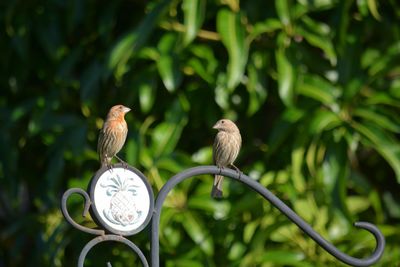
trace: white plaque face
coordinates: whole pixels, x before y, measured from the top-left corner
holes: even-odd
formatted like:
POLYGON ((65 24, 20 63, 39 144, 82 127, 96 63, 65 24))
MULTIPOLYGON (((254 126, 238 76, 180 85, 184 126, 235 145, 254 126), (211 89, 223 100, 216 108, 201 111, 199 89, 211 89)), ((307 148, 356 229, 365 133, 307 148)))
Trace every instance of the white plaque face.
POLYGON ((142 230, 147 224, 151 217, 151 212, 153 208, 153 194, 150 186, 145 177, 137 170, 130 167, 124 167, 118 164, 110 170, 106 168, 99 171, 93 179, 90 190, 93 204, 93 208, 96 218, 103 227, 112 233, 124 235, 132 235, 142 230))

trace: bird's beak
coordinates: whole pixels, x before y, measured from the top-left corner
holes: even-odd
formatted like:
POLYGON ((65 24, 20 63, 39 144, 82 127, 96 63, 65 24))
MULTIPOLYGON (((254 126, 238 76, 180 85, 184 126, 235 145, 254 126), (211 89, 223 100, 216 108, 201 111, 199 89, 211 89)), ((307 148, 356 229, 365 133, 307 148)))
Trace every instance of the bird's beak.
POLYGON ((127 107, 124 107, 123 111, 125 112, 123 113, 128 113, 131 109, 127 107))
POLYGON ((217 123, 211 128, 216 129, 220 128, 218 127, 218 123, 217 123))

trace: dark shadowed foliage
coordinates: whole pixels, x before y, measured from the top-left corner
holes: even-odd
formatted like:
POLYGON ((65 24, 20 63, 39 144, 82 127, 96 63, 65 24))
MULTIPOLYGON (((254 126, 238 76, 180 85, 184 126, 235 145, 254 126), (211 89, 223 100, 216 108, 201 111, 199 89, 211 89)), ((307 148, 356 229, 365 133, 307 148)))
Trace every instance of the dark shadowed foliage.
MULTIPOLYGON (((81 249, 92 237, 73 228, 62 217, 59 207, 62 193, 70 187, 86 188, 91 177, 99 167, 96 149, 98 132, 110 107, 116 104, 123 104, 133 109, 125 116, 129 127, 127 142, 119 155, 146 175, 156 194, 171 176, 189 167, 212 164, 213 123, 223 117, 234 120, 242 131, 243 147, 235 163, 244 172, 261 183, 284 201, 326 238, 346 253, 356 257, 369 256, 375 242, 367 232, 354 229, 351 222, 361 220, 376 224, 387 238, 387 248, 378 266, 393 266, 400 262, 400 26, 400 3, 396 1, 360 0, 356 1, 318 0, 241 1, 235 0, 210 1, 196 0, 81 1, 77 0, 23 1, 5 0, 0 5, 0 267, 33 266, 75 266, 81 249)), ((170 267, 189 266, 335 266, 339 264, 266 201, 238 183, 228 179, 224 182, 224 199, 216 200, 210 198, 213 177, 209 175, 186 181, 170 194, 162 213, 160 239, 162 265, 170 267)), ((121 244, 96 246, 88 256, 87 266, 105 266, 109 259, 116 267, 138 260, 121 244)), ((69 209, 77 221, 92 228, 92 220, 81 218, 83 200, 78 196, 70 200, 69 209)), ((149 236, 147 230, 130 238, 145 252, 149 254, 149 236)))

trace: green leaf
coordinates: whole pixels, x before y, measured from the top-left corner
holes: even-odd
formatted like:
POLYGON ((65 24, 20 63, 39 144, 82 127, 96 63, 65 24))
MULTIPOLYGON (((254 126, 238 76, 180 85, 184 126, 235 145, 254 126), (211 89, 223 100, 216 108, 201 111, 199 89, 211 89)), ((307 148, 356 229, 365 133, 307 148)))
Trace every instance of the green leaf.
POLYGON ((355 196, 349 196, 348 198, 347 196, 346 202, 349 208, 349 211, 353 214, 357 214, 362 212, 368 209, 371 205, 370 201, 365 197, 355 196))
POLYGON ((210 84, 214 83, 214 78, 212 74, 208 72, 202 61, 197 58, 191 58, 187 63, 188 66, 192 67, 196 74, 198 75, 208 83, 210 84))
POLYGON ((158 44, 158 48, 160 52, 160 56, 157 61, 157 67, 161 77, 164 85, 169 92, 174 92, 178 88, 182 81, 182 73, 180 69, 180 64, 179 57, 175 51, 177 42, 176 34, 165 34, 158 44))
POLYGON ((353 111, 353 115, 357 117, 360 117, 373 123, 387 130, 391 131, 395 133, 399 133, 400 131, 400 124, 396 123, 390 118, 386 116, 373 111, 372 109, 362 108, 358 108, 353 111))
POLYGON ((183 227, 185 228, 186 232, 196 244, 200 246, 200 247, 206 255, 213 255, 214 251, 214 245, 213 240, 209 234, 209 230, 207 228, 207 224, 203 221, 201 217, 195 215, 195 213, 188 211, 181 215, 183 216, 183 227))
POLYGON ((276 265, 287 265, 300 266, 302 265, 298 265, 305 257, 304 253, 279 250, 267 250, 261 258, 261 262, 270 262, 276 265))
POLYGON ((275 6, 278 16, 280 19, 283 25, 287 25, 290 24, 291 18, 289 5, 289 1, 287 0, 283 0, 279 1, 275 1, 275 6))
POLYGON ((179 59, 174 55, 161 55, 157 62, 157 66, 164 85, 169 92, 173 92, 178 88, 182 81, 182 74, 180 70, 179 59))
POLYGON ((135 88, 134 89, 138 88, 139 90, 139 96, 140 110, 145 113, 149 112, 153 106, 155 101, 157 90, 157 72, 153 71, 149 71, 147 70, 145 71, 140 73, 137 81, 136 79, 134 83, 135 88))
POLYGON ((167 112, 165 121, 159 124, 154 130, 152 136, 152 152, 155 158, 159 158, 160 156, 172 153, 176 146, 181 136, 182 131, 187 122, 187 117, 178 99, 172 103, 170 108, 167 112))
POLYGON ((217 15, 217 30, 221 37, 222 41, 228 52, 229 58, 227 69, 227 85, 228 89, 233 89, 241 82, 244 72, 245 66, 247 62, 248 52, 248 46, 245 41, 245 30, 243 25, 241 21, 241 14, 232 11, 227 9, 221 9, 217 15))
POLYGON ((251 43, 251 42, 262 34, 266 33, 270 33, 282 28, 282 24, 278 19, 270 18, 266 20, 265 21, 256 23, 253 28, 251 32, 248 37, 250 41, 249 43, 251 43))
POLYGON ((201 263, 195 260, 187 259, 181 259, 177 258, 179 259, 169 260, 168 259, 166 267, 185 267, 189 266, 194 267, 201 267, 205 266, 201 263))
POLYGON ((365 17, 369 14, 368 9, 367 0, 358 0, 357 2, 357 6, 359 11, 362 15, 364 17, 365 17))
POLYGON ((396 42, 386 49, 385 53, 380 56, 369 69, 368 74, 373 77, 378 75, 379 74, 383 73, 383 74, 387 71, 391 69, 395 66, 398 66, 398 62, 400 58, 400 42, 396 42))
POLYGON ((236 260, 241 259, 244 255, 246 251, 247 248, 243 243, 239 242, 235 242, 231 247, 227 256, 229 260, 236 260))
POLYGON ((189 198, 188 203, 188 207, 193 210, 201 210, 205 212, 212 213, 214 213, 216 209, 215 201, 211 198, 210 199, 209 194, 205 195, 197 195, 189 198))
POLYGON ((335 51, 330 37, 329 36, 330 32, 330 28, 325 24, 317 22, 306 16, 301 18, 304 24, 299 24, 296 28, 296 33, 304 37, 310 45, 320 48, 324 52, 326 56, 330 61, 331 65, 335 66, 337 62, 336 52, 335 51))
POLYGON ((135 166, 138 161, 139 149, 138 143, 133 138, 129 138, 131 139, 127 139, 126 146, 126 150, 125 148, 126 154, 126 161, 130 164, 134 166, 135 166))
POLYGON ((329 81, 315 75, 304 75, 299 83, 298 82, 297 91, 298 93, 303 95, 314 99, 326 105, 331 107, 333 110, 338 111, 339 109, 336 99, 340 96, 341 92, 338 88, 334 87, 329 81))
POLYGON ((351 125, 358 132, 365 138, 360 140, 367 145, 372 146, 382 157, 386 159, 394 171, 398 182, 400 183, 400 145, 395 138, 376 126, 367 123, 361 124, 353 121, 351 125))
POLYGON ((368 48, 370 49, 366 49, 364 53, 362 55, 361 62, 361 66, 364 68, 370 67, 372 65, 379 59, 382 54, 381 55, 381 51, 378 50, 373 48, 368 48))
POLYGON ((117 80, 121 78, 125 73, 128 69, 127 63, 134 53, 136 53, 147 41, 156 25, 158 21, 165 13, 168 9, 168 7, 172 0, 164 0, 157 5, 145 18, 139 25, 138 27, 120 39, 114 46, 111 51, 109 55, 108 62, 108 67, 113 70, 117 80))
POLYGON ((247 90, 249 94, 249 103, 248 107, 247 114, 251 116, 252 115, 259 110, 259 109, 265 101, 267 97, 267 82, 265 74, 266 63, 265 56, 261 53, 255 53, 252 55, 251 60, 249 65, 248 63, 248 81, 246 85, 247 90))
MULTIPOLYGON (((372 92, 370 96, 367 98, 365 103, 368 105, 377 105, 377 104, 390 106, 396 108, 400 108, 400 101, 391 95, 385 92, 372 92)), ((399 87, 393 89, 397 91, 395 92, 400 92, 400 85, 399 83, 399 87)), ((398 97, 399 99, 400 97, 400 93, 398 97)))
POLYGON ((156 95, 156 78, 155 80, 153 76, 153 79, 145 79, 141 80, 139 84, 137 86, 139 90, 139 100, 141 108, 141 109, 144 113, 148 113, 152 108, 155 101, 156 95))
MULTIPOLYGON (((337 1, 335 0, 316 0, 312 1, 304 0, 298 0, 299 3, 307 7, 308 11, 311 12, 319 11, 328 9, 335 5, 337 1)), ((359 2, 358 0, 357 2, 359 2)))
POLYGON ((185 46, 191 43, 196 36, 203 23, 205 14, 206 6, 206 0, 183 0, 182 7, 184 14, 184 23, 186 31, 184 33, 183 42, 185 46))
POLYGON ((193 44, 188 48, 193 55, 193 57, 189 59, 188 64, 199 76, 205 80, 210 84, 214 84, 216 79, 215 78, 216 75, 215 72, 219 64, 213 53, 213 50, 209 46, 203 45, 197 45, 193 44))
POLYGON ((277 66, 278 76, 278 89, 279 95, 281 99, 286 106, 292 106, 294 102, 294 96, 295 94, 294 89, 295 79, 296 73, 294 68, 288 57, 287 49, 285 49, 281 46, 282 47, 278 48, 275 54, 277 66))
POLYGON ((381 20, 381 16, 380 16, 378 11, 377 4, 376 0, 367 0, 368 6, 369 9, 374 18, 378 20, 381 20))
POLYGON ((319 134, 323 132, 324 131, 328 131, 342 124, 342 122, 338 115, 328 110, 318 110, 314 115, 313 113, 312 119, 310 125, 308 129, 311 134, 319 134))
POLYGON ((193 161, 199 164, 210 164, 212 161, 212 147, 210 146, 206 147, 204 147, 193 153, 191 158, 192 158, 193 161))
POLYGON ((324 160, 322 166, 322 173, 323 177, 324 189, 328 192, 331 197, 331 201, 334 206, 350 220, 351 220, 351 215, 348 210, 346 203, 346 197, 347 199, 346 190, 346 182, 349 176, 349 161, 347 157, 347 146, 345 141, 342 139, 337 142, 332 142, 327 148, 324 160))
POLYGON ((306 185, 304 177, 302 173, 302 169, 305 151, 305 149, 304 138, 299 138, 301 139, 297 142, 295 144, 291 154, 292 169, 293 181, 294 186, 297 192, 301 193, 304 192, 306 185))

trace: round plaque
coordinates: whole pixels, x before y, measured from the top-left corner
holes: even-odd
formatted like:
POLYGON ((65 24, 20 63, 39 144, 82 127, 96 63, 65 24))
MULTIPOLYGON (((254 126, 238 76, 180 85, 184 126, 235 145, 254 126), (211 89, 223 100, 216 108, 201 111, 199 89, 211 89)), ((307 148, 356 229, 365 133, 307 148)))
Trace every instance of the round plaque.
POLYGON ((150 221, 154 205, 154 198, 152 189, 145 176, 138 170, 130 166, 126 166, 121 164, 114 164, 111 169, 104 167, 97 171, 90 184, 90 196, 92 203, 92 211, 95 221, 99 223, 105 229, 112 233, 127 236, 140 232, 150 221))

